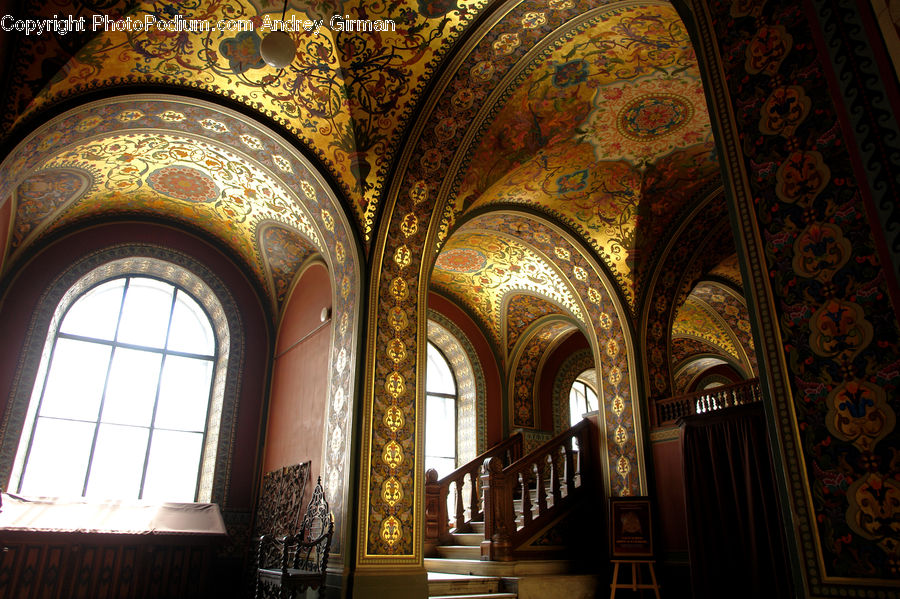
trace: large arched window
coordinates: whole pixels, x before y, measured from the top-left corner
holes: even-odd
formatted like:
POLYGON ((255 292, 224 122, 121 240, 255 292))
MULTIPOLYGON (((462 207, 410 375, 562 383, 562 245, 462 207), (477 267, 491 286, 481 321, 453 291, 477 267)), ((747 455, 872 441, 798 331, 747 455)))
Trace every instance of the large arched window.
POLYGON ((456 452, 457 416, 456 412, 457 396, 457 386, 449 364, 438 348, 429 341, 427 348, 426 399, 425 464, 425 470, 434 468, 440 478, 452 472, 456 467, 456 452))
POLYGON ((215 293, 206 283, 210 275, 201 268, 203 279, 178 264, 145 256, 110 261, 82 275, 65 293, 56 296, 39 363, 33 379, 10 478, 9 490, 28 495, 169 501, 211 501, 220 495, 223 463, 219 443, 221 432, 231 430, 234 388, 229 360, 231 338, 229 322, 233 313, 231 298, 223 289, 215 293), (218 296, 224 292, 229 307, 225 310, 218 296))

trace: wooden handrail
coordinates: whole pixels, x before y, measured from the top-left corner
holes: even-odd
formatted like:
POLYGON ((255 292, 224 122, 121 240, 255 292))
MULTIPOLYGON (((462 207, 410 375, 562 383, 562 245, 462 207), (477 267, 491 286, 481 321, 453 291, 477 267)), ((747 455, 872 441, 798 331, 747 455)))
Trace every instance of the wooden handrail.
POLYGON ((681 395, 662 400, 656 402, 657 426, 673 424, 681 417, 722 409, 733 406, 754 403, 762 400, 758 377, 732 385, 712 388, 681 395))
POLYGON ((552 519, 556 517, 587 493, 591 475, 590 458, 590 429, 588 420, 583 420, 570 429, 558 435, 534 451, 505 467, 495 457, 485 460, 482 482, 485 510, 485 540, 482 544, 482 559, 509 561, 515 559, 515 550, 535 534, 552 519))
POLYGON ((448 510, 448 499, 451 485, 455 486, 455 498, 454 531, 459 532, 470 532, 471 528, 465 518, 465 504, 463 500, 463 490, 468 479, 469 483, 469 521, 481 521, 484 517, 483 513, 481 487, 481 470, 486 459, 497 459, 502 463, 513 463, 521 457, 523 449, 523 438, 521 433, 518 432, 438 481, 436 471, 431 469, 426 472, 425 495, 425 535, 426 551, 439 544, 448 542, 451 538, 448 510))

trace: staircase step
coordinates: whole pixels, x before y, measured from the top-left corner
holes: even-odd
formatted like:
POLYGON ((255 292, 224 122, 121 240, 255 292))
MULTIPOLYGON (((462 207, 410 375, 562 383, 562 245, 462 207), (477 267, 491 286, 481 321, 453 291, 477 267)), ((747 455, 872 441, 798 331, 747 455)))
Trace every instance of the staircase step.
POLYGON ((517 594, 513 593, 490 593, 486 594, 478 594, 456 595, 429 595, 430 599, 517 599, 517 594))
POLYGON ((497 593, 500 587, 500 578, 491 576, 481 576, 458 574, 428 573, 428 582, 429 596, 452 596, 497 593))
POLYGON ((481 550, 480 546, 444 545, 446 546, 439 546, 436 548, 441 557, 448 559, 461 559, 480 560, 481 554, 481 550))
POLYGON ((573 566, 570 562, 563 560, 536 560, 505 562, 471 559, 425 558, 424 563, 425 569, 430 573, 453 573, 475 575, 508 577, 534 575, 554 575, 567 574, 573 570, 573 566))
POLYGON ((468 546, 479 546, 484 540, 484 533, 472 533, 452 533, 455 545, 468 546))
POLYGON ((483 521, 477 522, 479 521, 470 521, 469 524, 472 528, 472 532, 484 535, 484 530, 485 524, 483 521))

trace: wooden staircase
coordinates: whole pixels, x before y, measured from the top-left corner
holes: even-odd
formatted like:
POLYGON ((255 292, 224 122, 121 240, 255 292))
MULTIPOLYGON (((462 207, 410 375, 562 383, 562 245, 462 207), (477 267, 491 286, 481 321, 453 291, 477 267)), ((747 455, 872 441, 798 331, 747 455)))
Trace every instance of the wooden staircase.
MULTIPOLYGON (((534 540, 555 531, 555 527, 589 502, 589 484, 594 476, 589 457, 591 450, 588 422, 584 421, 523 457, 521 435, 512 437, 439 481, 432 470, 426 476, 426 569, 429 573, 430 597, 513 599, 520 596, 519 590, 540 581, 583 579, 575 582, 576 586, 585 587, 585 576, 572 574, 578 570, 564 547, 539 546, 534 540), (448 516, 448 497, 453 497, 453 522, 448 516)), ((565 595, 572 598, 594 596, 588 592, 565 595)))
POLYGON ((500 575, 476 574, 472 572, 482 570, 481 553, 480 546, 484 539, 484 522, 471 522, 472 532, 460 533, 452 532, 452 544, 438 546, 437 551, 440 557, 425 560, 428 573, 429 597, 436 599, 517 599, 516 592, 507 592, 507 584, 500 575))

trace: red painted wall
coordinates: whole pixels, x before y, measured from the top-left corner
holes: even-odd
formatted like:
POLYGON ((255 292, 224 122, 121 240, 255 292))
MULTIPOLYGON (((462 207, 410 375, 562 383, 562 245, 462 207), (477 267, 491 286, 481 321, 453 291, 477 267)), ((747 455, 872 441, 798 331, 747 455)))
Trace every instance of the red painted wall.
POLYGON ((270 353, 269 326, 258 296, 245 275, 226 256, 204 241, 178 230, 155 224, 130 222, 100 225, 80 230, 50 244, 17 271, 12 280, 5 278, 3 296, 0 305, 0 396, 0 422, 4 416, 23 345, 34 307, 38 304, 41 294, 50 286, 57 275, 75 260, 89 253, 122 243, 152 243, 188 254, 211 270, 228 287, 240 311, 245 333, 245 351, 237 418, 234 434, 235 447, 232 457, 232 469, 225 507, 234 510, 250 510, 259 442, 261 411, 270 353))
POLYGON ((539 387, 541 429, 552 432, 553 426, 552 399, 553 386, 558 373, 564 361, 568 359, 575 352, 589 348, 589 343, 580 331, 576 331, 560 344, 549 356, 540 374, 539 387))
POLYGON ((503 386, 501 382, 499 367, 489 343, 479 328, 464 311, 451 301, 440 295, 433 293, 428 294, 428 307, 435 310, 451 320, 463 331, 474 348, 483 371, 485 379, 486 398, 486 444, 488 448, 502 440, 502 410, 503 386))
POLYGON ((311 481, 321 473, 322 463, 325 410, 328 393, 330 354, 332 339, 332 320, 323 324, 320 319, 321 309, 332 305, 330 274, 325 267, 317 264, 310 267, 302 274, 290 297, 278 332, 268 415, 263 466, 263 472, 312 459, 311 481))

